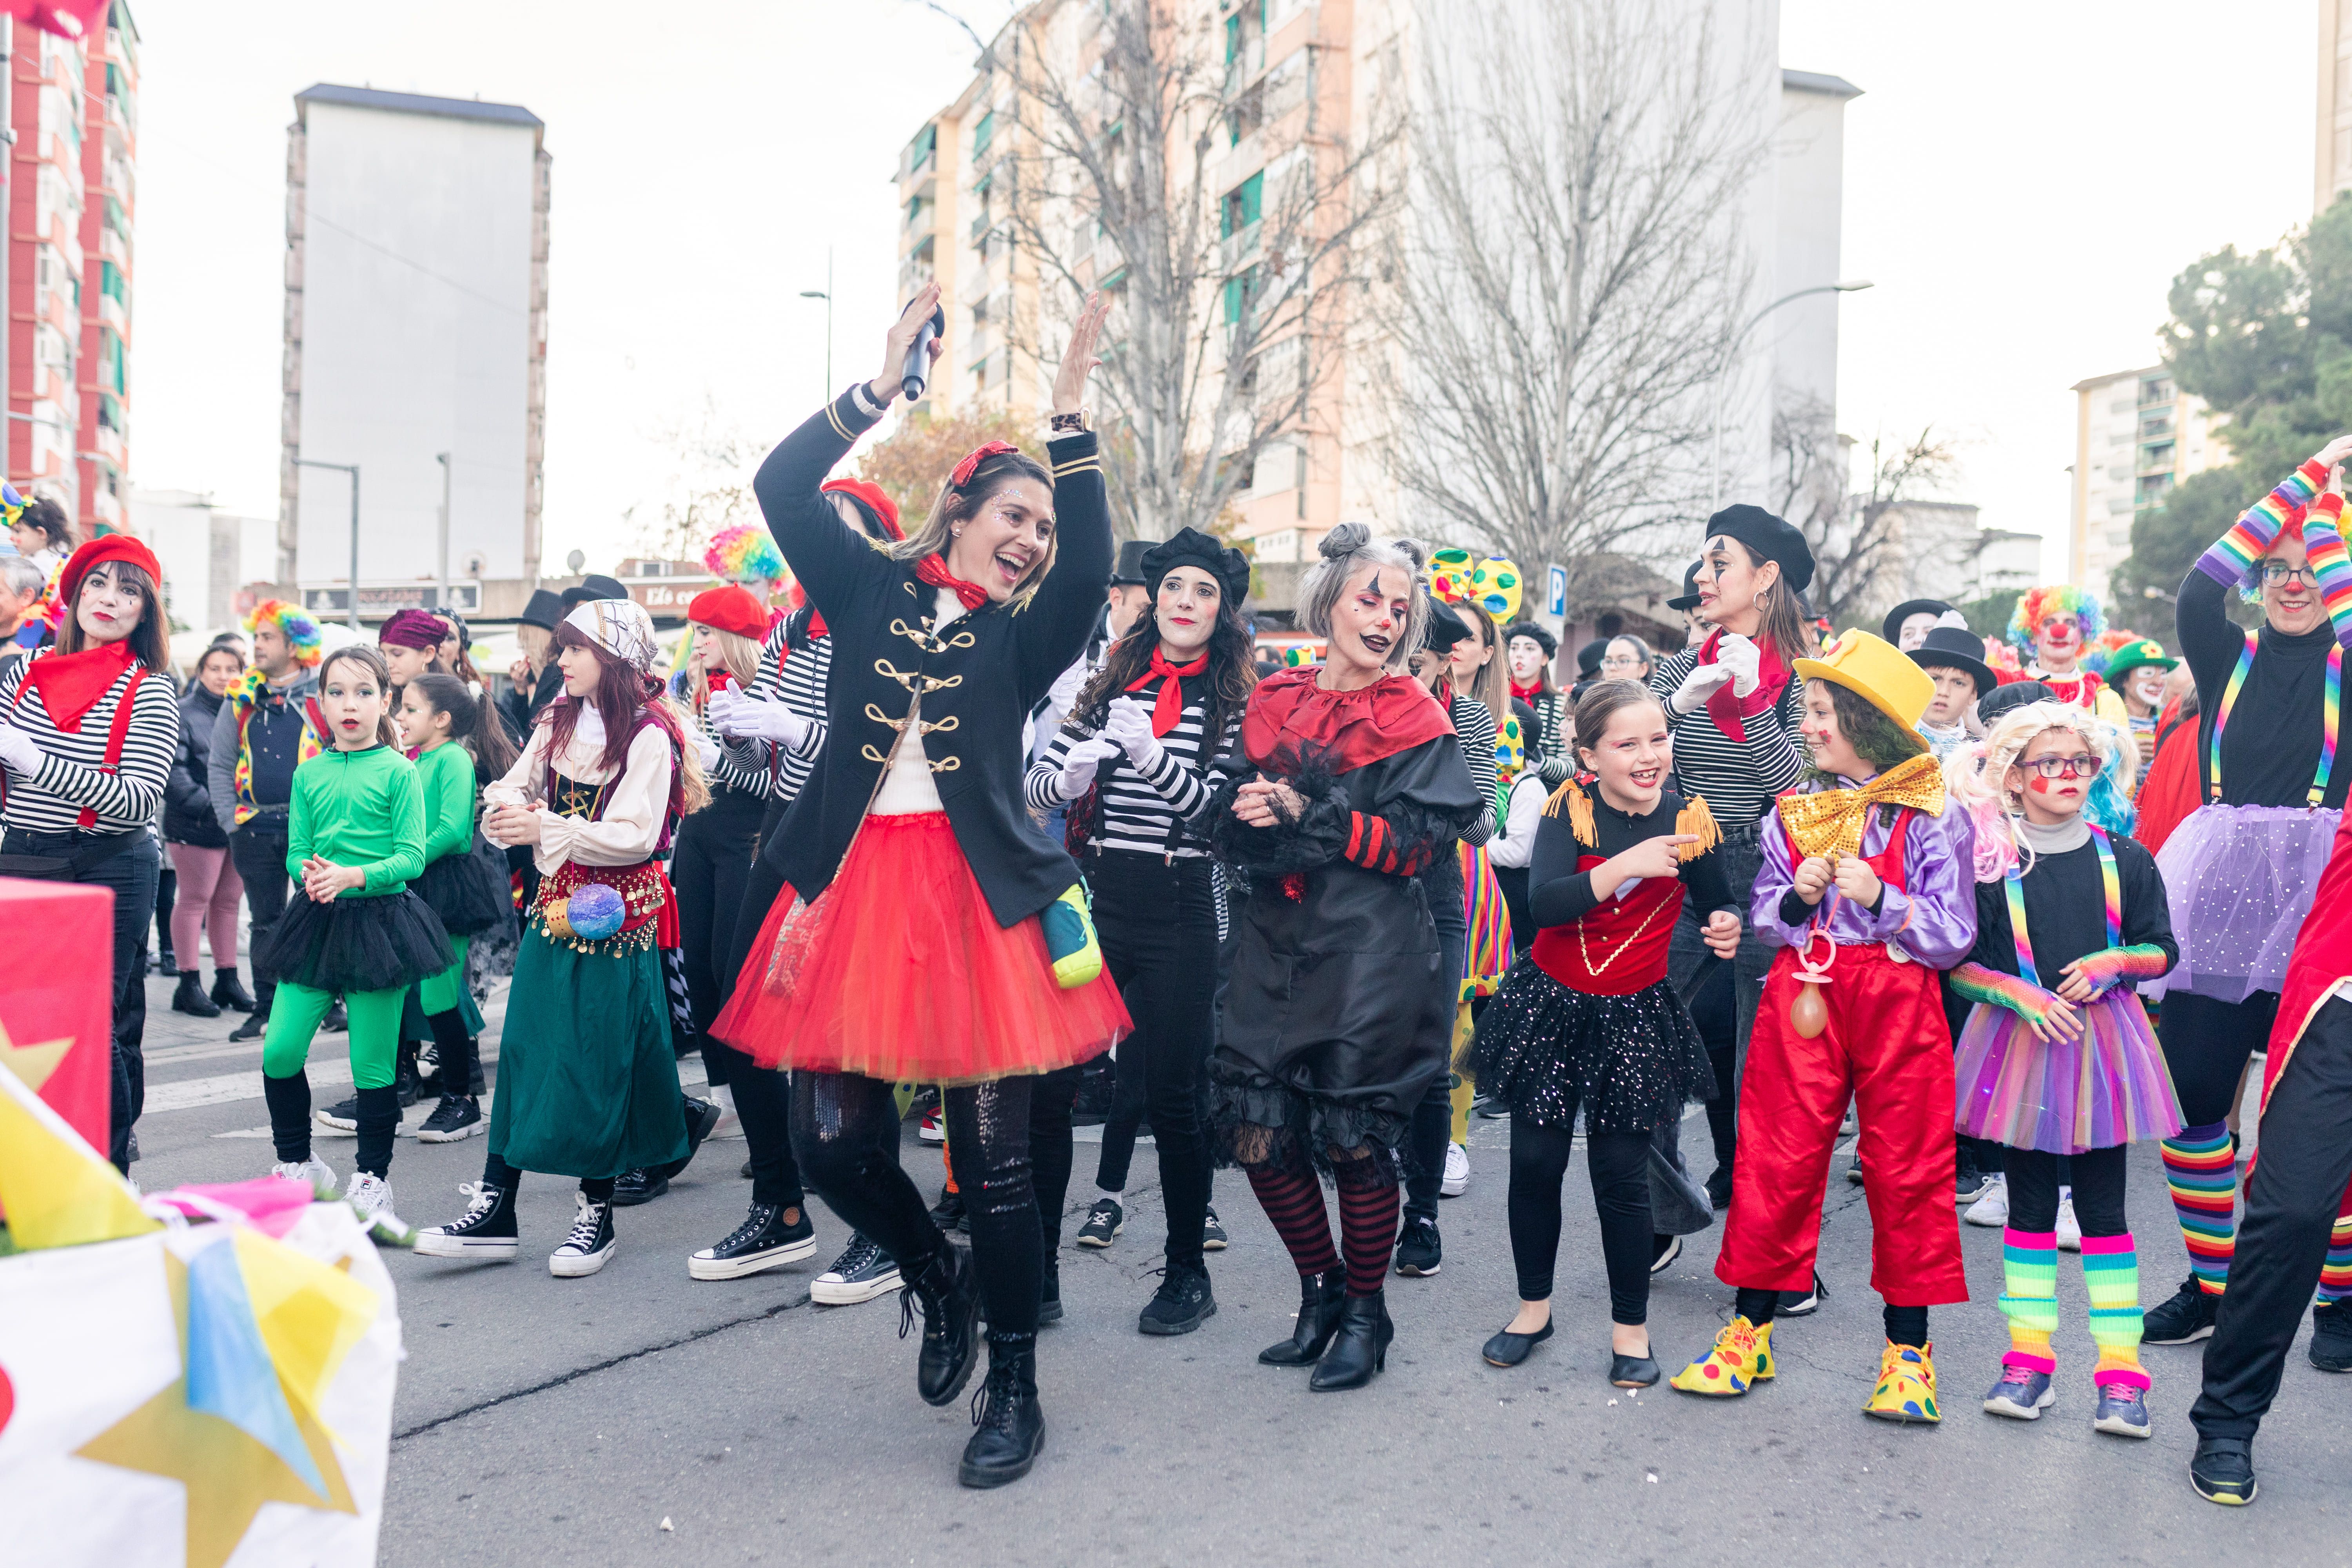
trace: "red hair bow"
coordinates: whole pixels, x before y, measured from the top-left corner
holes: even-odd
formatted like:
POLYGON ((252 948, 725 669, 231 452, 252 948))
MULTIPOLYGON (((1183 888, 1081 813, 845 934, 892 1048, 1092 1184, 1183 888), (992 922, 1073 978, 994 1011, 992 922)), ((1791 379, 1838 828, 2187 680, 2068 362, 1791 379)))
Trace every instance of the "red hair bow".
POLYGON ((1017 453, 1020 449, 1012 444, 999 440, 992 440, 983 444, 961 459, 950 475, 950 486, 960 490, 967 485, 980 463, 989 458, 999 455, 1017 453))

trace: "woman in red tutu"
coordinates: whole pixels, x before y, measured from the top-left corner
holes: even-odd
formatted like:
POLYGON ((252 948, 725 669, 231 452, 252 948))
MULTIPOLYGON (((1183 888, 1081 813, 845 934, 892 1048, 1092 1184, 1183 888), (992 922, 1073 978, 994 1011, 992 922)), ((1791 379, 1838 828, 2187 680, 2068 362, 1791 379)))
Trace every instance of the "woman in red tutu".
POLYGON ((809 1186, 897 1260, 924 1315, 918 1391, 933 1405, 954 1400, 971 1373, 984 1300, 991 1362, 982 1406, 960 1470, 964 1485, 996 1486, 1025 1475, 1043 1444, 1034 1364, 1043 1260, 1029 1152, 1030 1098, 1039 1075, 1097 1056, 1131 1027, 1116 986, 1103 971, 1075 864, 1032 824, 1022 803, 1024 718, 1083 648, 1112 559, 1101 463, 1079 407, 1108 308, 1097 295, 1080 314, 1055 383, 1048 467, 993 441, 961 460, 914 537, 887 547, 845 523, 820 484, 899 392, 900 369, 940 291, 926 285, 889 332, 882 374, 837 398, 772 452, 754 481, 766 521, 835 644, 827 697, 831 741, 778 832, 784 888, 748 959, 726 1039, 763 1066, 793 1068, 793 1143, 809 1186), (898 1161, 897 1081, 939 1082, 974 1242, 970 1263, 949 1245, 898 1161))

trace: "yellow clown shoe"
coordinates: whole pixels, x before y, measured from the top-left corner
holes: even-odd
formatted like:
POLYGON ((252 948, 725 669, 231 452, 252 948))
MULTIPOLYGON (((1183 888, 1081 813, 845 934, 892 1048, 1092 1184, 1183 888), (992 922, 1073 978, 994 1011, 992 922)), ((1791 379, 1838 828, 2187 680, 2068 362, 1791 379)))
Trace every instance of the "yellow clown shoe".
POLYGON ((1932 1343, 1920 1347, 1888 1344, 1884 1349, 1878 1382, 1863 1409, 1865 1415, 1898 1423, 1938 1424, 1941 1419, 1936 1397, 1936 1376, 1932 1357, 1932 1343))
POLYGON ((1732 1397, 1746 1394, 1752 1384, 1772 1378, 1777 1373, 1769 1345, 1772 1324, 1754 1325, 1744 1316, 1737 1316, 1719 1332, 1712 1351, 1705 1357, 1693 1363, 1670 1380, 1670 1386, 1680 1391, 1711 1397, 1732 1397))

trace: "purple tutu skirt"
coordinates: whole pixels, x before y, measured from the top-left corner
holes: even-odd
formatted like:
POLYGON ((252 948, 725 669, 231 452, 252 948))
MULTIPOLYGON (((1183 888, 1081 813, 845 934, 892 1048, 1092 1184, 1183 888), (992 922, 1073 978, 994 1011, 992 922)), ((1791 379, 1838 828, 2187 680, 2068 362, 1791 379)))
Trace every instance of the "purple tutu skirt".
POLYGON ((2260 991, 2281 991, 2294 944, 2328 858, 2341 813, 2333 809, 2207 805, 2189 815, 2167 841, 2157 861, 2167 891, 2172 929, 2180 949, 2179 963, 2164 978, 2142 987, 2150 999, 2176 990, 2235 1004, 2260 991))
POLYGON ((2043 1041, 2011 1009, 1980 1003, 1972 1009, 1956 1048, 1957 1131, 2017 1148, 2066 1154, 2173 1136, 2184 1124, 2168 1070, 2137 996, 2117 988, 2077 1009, 2085 1028, 2078 1039, 2043 1041))

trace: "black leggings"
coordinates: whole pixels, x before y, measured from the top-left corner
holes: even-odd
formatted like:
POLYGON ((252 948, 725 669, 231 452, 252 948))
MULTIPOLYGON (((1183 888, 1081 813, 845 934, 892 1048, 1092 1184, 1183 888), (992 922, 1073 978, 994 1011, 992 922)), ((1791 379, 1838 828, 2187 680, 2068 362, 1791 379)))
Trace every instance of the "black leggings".
POLYGON ((2222 1122, 2233 1108, 2238 1089, 2252 1050, 2267 1039, 2281 999, 2276 992, 2257 992, 2236 1005, 2187 993, 2174 992, 2163 997, 2159 1036, 2168 1068, 2175 1086, 2186 1127, 2198 1128, 2222 1122))
MULTIPOLYGON (((486 1184, 510 1192, 517 1190, 523 1172, 509 1163, 494 1151, 487 1155, 483 1180, 486 1184)), ((618 1178, 609 1176, 599 1178, 578 1178, 578 1190, 592 1202, 611 1202, 618 1178)))
MULTIPOLYGON (((679 913, 680 945, 694 1034, 693 1045, 698 1045, 730 994, 737 971, 726 963, 738 947, 735 929, 742 914, 764 801, 751 792, 724 784, 714 784, 709 806, 687 817, 678 831, 670 873, 679 913)), ((712 1083, 727 1081, 714 1073, 712 1083)))
MULTIPOLYGON (((1645 1324, 1654 1246, 1646 1162, 1652 1135, 1646 1131, 1593 1132, 1588 1138, 1588 1162, 1610 1287, 1612 1321, 1627 1326, 1645 1324)), ((1572 1127, 1539 1126, 1518 1115, 1511 1121, 1509 1181, 1507 1210, 1520 1299, 1547 1301, 1552 1295, 1562 1215, 1561 1190, 1572 1151, 1572 1127)))
POLYGON ((2127 1144, 2064 1156, 2032 1150, 2006 1149, 2004 1153, 2009 1195, 2009 1228, 2034 1235, 2054 1230, 2062 1176, 2071 1187, 2076 1219, 2085 1237, 2114 1237, 2126 1234, 2126 1191, 2127 1144))
MULTIPOLYGON (((1409 1118, 1403 1209, 1408 1218, 1435 1219, 1453 1121, 1450 1037, 1448 1070, 1438 1073, 1409 1118)), ((1429 905, 1441 948, 1440 982, 1447 995, 1446 1011, 1449 1031, 1456 1018, 1466 939, 1465 891, 1451 842, 1441 851, 1445 858, 1439 870, 1424 879, 1429 905)))
MULTIPOLYGON (((745 1136, 753 1181, 753 1201, 792 1209, 804 1205, 803 1182, 792 1148, 790 1084, 785 1072, 759 1068, 748 1054, 705 1035, 702 1053, 711 1084, 730 1087, 745 1136)), ((761 857, 749 860, 737 914, 729 926, 719 973, 721 998, 730 994, 776 899, 789 896, 783 879, 761 857)), ((771 801, 763 816, 758 844, 764 847, 789 803, 771 801)), ((698 1014, 698 1022, 707 1026, 708 1019, 698 1014)), ((895 1128, 891 1146, 895 1157, 895 1128)))
MULTIPOLYGON (((1032 1176, 1031 1110, 1035 1077, 1014 1077, 943 1091, 943 1107, 957 1179, 973 1240, 971 1253, 993 1341, 1034 1337, 1042 1289, 1041 1225, 1032 1176)), ((909 1279, 919 1273, 946 1241, 898 1158, 900 1120, 891 1084, 858 1074, 793 1072, 791 1125, 793 1148, 808 1184, 847 1222, 889 1254, 909 1279)))

